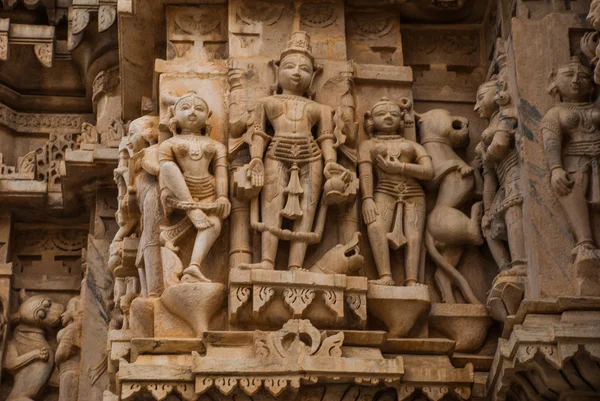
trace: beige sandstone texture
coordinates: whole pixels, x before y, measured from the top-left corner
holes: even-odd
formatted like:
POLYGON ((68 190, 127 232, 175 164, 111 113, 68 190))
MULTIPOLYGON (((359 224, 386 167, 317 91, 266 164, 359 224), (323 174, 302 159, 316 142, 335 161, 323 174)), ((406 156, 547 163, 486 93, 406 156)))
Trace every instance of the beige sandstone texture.
POLYGON ((0 401, 600 401, 600 45, 600 0, 0 0, 0 401))

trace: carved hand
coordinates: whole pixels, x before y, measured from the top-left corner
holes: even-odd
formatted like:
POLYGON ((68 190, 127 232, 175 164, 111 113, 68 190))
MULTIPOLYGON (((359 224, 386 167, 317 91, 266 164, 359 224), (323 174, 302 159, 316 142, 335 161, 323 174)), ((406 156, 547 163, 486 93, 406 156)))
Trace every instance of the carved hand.
POLYGON ((484 235, 485 235, 485 231, 491 227, 491 216, 487 213, 485 213, 482 218, 482 230, 484 231, 484 235))
POLYGON ((459 166, 458 170, 461 175, 463 177, 473 173, 474 169, 470 166, 459 166))
POLYGON ((387 173, 393 174, 400 173, 404 172, 405 163, 396 161, 390 161, 385 158, 381 155, 378 155, 376 160, 377 160, 378 167, 387 173))
POLYGON ((378 210, 376 205, 373 199, 365 199, 363 203, 363 218, 365 222, 365 224, 369 225, 376 221, 378 213, 378 210))
POLYGON ((569 176, 569 174, 562 168, 556 168, 552 170, 551 182, 553 188, 560 196, 564 196, 569 194, 574 183, 569 176))
POLYGON ((255 158, 250 161, 247 176, 251 179, 251 183, 253 187, 261 188, 264 184, 264 165, 261 159, 255 158))
POLYGON ((49 351, 46 347, 42 347, 42 348, 38 350, 38 353, 37 358, 42 361, 47 361, 49 357, 49 351))
POLYGON ((222 196, 216 200, 217 205, 217 212, 216 210, 217 215, 220 219, 224 219, 228 217, 230 213, 231 207, 231 203, 226 197, 222 196))
POLYGON ((324 171, 324 175, 326 179, 330 179, 334 174, 340 174, 340 179, 345 182, 348 182, 350 178, 350 173, 348 169, 339 164, 335 162, 329 161, 325 166, 324 171))

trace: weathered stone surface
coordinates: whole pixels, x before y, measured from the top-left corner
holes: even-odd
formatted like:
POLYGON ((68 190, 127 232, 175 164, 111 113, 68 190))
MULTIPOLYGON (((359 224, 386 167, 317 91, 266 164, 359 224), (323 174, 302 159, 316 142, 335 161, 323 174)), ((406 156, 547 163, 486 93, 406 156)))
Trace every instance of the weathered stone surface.
POLYGON ((600 0, 531 0, 283 0, 63 0, 1 0, 0 23, 0 400, 19 401, 251 401, 297 400, 344 401, 536 401, 595 400, 600 398, 600 265, 598 208, 600 196, 600 116, 596 86, 600 81, 600 0))

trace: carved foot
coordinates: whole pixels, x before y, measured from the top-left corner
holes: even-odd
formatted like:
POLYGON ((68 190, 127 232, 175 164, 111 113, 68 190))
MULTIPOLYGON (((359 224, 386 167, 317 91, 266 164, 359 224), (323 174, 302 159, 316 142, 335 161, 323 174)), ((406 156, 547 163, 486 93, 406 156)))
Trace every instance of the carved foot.
POLYGON ((309 269, 296 266, 289 266, 288 269, 290 271, 303 271, 308 272, 309 270, 309 269))
POLYGON ((575 247, 572 252, 575 258, 574 264, 577 266, 587 265, 596 267, 600 267, 600 250, 598 249, 592 244, 584 243, 586 244, 581 244, 575 247))
POLYGON ((404 283, 404 286, 409 287, 414 287, 427 288, 427 285, 425 284, 419 283, 415 280, 411 279, 410 280, 406 280, 404 283))
POLYGON ((387 276, 383 276, 378 279, 368 281, 369 284, 381 285, 388 286, 394 286, 395 284, 394 280, 391 277, 387 276))
POLYGON ((181 279, 181 283, 211 283, 212 281, 203 275, 200 270, 199 265, 195 264, 192 264, 183 271, 183 275, 181 279))
POLYGON ((243 263, 238 266, 239 269, 244 270, 274 270, 274 266, 273 263, 266 261, 262 261, 264 262, 256 263, 243 263))
POLYGON ((525 261, 513 261, 509 266, 509 268, 504 270, 499 273, 497 277, 510 277, 527 276, 527 266, 525 261))

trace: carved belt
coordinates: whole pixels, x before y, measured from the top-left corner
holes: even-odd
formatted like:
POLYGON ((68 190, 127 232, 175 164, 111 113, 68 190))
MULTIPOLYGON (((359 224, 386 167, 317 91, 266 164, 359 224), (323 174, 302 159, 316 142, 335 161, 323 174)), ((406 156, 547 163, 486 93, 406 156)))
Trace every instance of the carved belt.
POLYGON ((199 200, 207 198, 212 196, 216 194, 215 184, 214 183, 214 178, 210 176, 200 177, 189 176, 184 174, 184 179, 193 198, 197 198, 199 200))
POLYGON ((292 164, 293 163, 302 164, 311 162, 321 158, 321 151, 315 140, 311 137, 299 137, 277 136, 272 138, 266 155, 274 159, 292 164))
POLYGON ((424 192, 421 186, 417 183, 397 182, 390 180, 384 180, 379 181, 375 192, 382 193, 395 197, 397 202, 401 202, 407 199, 415 197, 424 197, 424 192))
POLYGON ((563 154, 566 156, 580 156, 587 157, 593 159, 600 159, 600 138, 591 140, 585 140, 574 142, 569 143, 564 146, 563 154))
POLYGON ((502 183, 505 185, 516 180, 520 178, 520 173, 518 167, 518 155, 516 150, 512 150, 509 155, 500 162, 497 166, 496 171, 500 181, 502 183))

